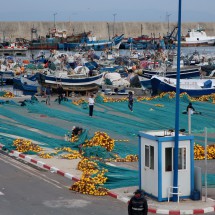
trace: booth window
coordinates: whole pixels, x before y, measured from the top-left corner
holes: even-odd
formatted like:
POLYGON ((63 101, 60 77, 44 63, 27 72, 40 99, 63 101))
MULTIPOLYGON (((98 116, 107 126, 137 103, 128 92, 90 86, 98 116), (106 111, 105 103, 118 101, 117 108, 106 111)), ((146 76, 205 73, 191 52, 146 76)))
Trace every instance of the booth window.
POLYGON ((148 167, 149 167, 149 146, 147 145, 145 145, 145 166, 148 167))
POLYGON ((152 146, 145 145, 145 166, 151 168, 149 169, 154 169, 154 147, 152 146))
POLYGON ((154 169, 154 147, 152 146, 150 146, 150 169, 154 169))
POLYGON ((186 148, 179 148, 178 155, 178 169, 183 170, 181 169, 186 169, 186 148))
MULTIPOLYGON (((172 171, 173 169, 173 148, 165 148, 165 171, 172 171)), ((186 149, 185 147, 183 148, 179 148, 178 151, 178 168, 179 170, 186 169, 186 149)))
POLYGON ((165 148, 165 171, 172 171, 172 159, 173 155, 172 157, 173 148, 165 148))

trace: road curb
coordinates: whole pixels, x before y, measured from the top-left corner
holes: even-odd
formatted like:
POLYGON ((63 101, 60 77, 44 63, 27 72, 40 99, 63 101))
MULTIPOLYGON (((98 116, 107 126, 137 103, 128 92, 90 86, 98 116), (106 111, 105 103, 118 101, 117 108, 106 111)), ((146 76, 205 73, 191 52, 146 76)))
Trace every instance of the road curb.
MULTIPOLYGON (((75 182, 81 180, 69 173, 67 173, 53 166, 50 166, 41 161, 39 161, 30 157, 29 155, 26 155, 14 150, 12 150, 8 152, 10 154, 21 159, 25 160, 25 161, 37 166, 48 170, 54 173, 56 173, 62 176, 72 180, 75 181, 75 182)), ((148 211, 148 212, 156 214, 178 215, 191 214, 203 214, 211 212, 215 212, 215 204, 214 206, 200 209, 196 209, 190 210, 191 209, 185 210, 169 210, 150 208, 149 206, 148 211)), ((108 195, 121 201, 128 204, 128 203, 130 199, 126 197, 123 197, 113 192, 110 191, 109 190, 108 195)), ((4 151, 4 144, 3 146, 0 142, 0 150, 4 151)))
MULTIPOLYGON (((196 209, 178 210, 172 210, 162 209, 148 208, 148 212, 156 214, 160 214, 175 215, 182 215, 188 214, 186 215, 197 214, 205 214, 210 212, 214 212, 215 210, 215 204, 213 207, 209 207, 200 209, 196 209)), ((116 194, 112 192, 108 192, 108 195, 112 197, 122 201, 126 203, 128 203, 130 199, 129 199, 125 197, 121 197, 121 196, 116 194)))
MULTIPOLYGON (((45 163, 41 161, 39 161, 30 157, 29 155, 26 155, 14 150, 12 150, 8 152, 10 153, 8 154, 12 154, 11 155, 26 161, 27 162, 28 162, 39 167, 46 169, 54 173, 56 173, 67 178, 75 181, 79 181, 80 179, 76 177, 69 173, 66 173, 57 168, 53 166, 50 166, 45 163)), ((1 144, 0 145, 0 150, 4 151, 3 147, 5 146, 1 144)))

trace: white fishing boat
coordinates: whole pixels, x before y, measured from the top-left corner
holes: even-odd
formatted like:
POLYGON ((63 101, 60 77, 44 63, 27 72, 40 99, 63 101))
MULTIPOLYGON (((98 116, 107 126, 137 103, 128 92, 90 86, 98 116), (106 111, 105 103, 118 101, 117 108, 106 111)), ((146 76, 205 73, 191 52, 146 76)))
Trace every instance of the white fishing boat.
POLYGON ((215 44, 215 36, 208 36, 203 28, 198 27, 197 29, 190 29, 187 34, 186 36, 182 37, 181 44, 182 47, 187 47, 204 46, 214 46, 215 44))
MULTIPOLYGON (((197 97, 205 95, 209 95, 213 93, 215 93, 215 79, 180 79, 180 93, 186 93, 191 96, 193 97, 197 97)), ((173 78, 164 77, 158 76, 153 76, 151 79, 152 88, 153 94, 155 94, 163 92, 176 92, 176 85, 177 79, 173 78)))
MULTIPOLYGON (((173 61, 173 65, 167 67, 165 64, 162 64, 162 66, 157 68, 151 69, 143 69, 141 73, 138 73, 138 77, 143 90, 150 89, 152 88, 151 82, 151 78, 155 75, 157 75, 169 78, 176 78, 177 74, 176 57, 173 61)), ((181 60, 180 63, 180 78, 183 79, 195 78, 200 77, 200 67, 198 66, 185 66, 183 60, 181 60)))
POLYGON ((28 47, 24 45, 14 42, 15 43, 4 42, 6 43, 0 43, 0 56, 25 56, 27 55, 28 47))

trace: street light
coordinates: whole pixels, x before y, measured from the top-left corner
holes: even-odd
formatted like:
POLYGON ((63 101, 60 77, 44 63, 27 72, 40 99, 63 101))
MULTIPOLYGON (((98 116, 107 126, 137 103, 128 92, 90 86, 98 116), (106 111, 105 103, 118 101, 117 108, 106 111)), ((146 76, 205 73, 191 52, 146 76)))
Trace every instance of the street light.
POLYGON ((113 38, 115 33, 115 31, 114 33, 115 29, 115 18, 117 14, 115 12, 113 15, 114 19, 113 28, 113 38))
POLYGON ((54 18, 54 29, 56 27, 55 20, 55 16, 58 14, 56 13, 53 14, 54 18))
POLYGON ((169 17, 173 14, 168 14, 168 13, 167 11, 166 15, 168 23, 168 30, 167 35, 169 35, 169 17))
POLYGON ((110 32, 109 23, 107 23, 108 32, 109 40, 110 42, 110 32))
POLYGON ((2 40, 1 38, 2 42, 5 42, 5 31, 2 31, 2 40))

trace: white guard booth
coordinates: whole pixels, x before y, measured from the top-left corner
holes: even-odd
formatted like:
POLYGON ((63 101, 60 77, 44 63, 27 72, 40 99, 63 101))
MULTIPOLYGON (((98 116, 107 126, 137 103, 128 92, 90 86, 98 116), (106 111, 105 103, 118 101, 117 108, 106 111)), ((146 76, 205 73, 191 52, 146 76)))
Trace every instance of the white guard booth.
MULTIPOLYGON (((156 199, 160 202, 168 200, 168 194, 170 193, 170 200, 172 195, 169 191, 173 184, 173 164, 175 137, 175 133, 168 131, 149 131, 147 132, 139 132, 139 183, 139 187, 144 190, 146 194, 156 199)), ((178 184, 180 192, 180 197, 185 198, 191 198, 191 195, 194 190, 194 136, 191 135, 179 134, 178 161, 178 184)))

